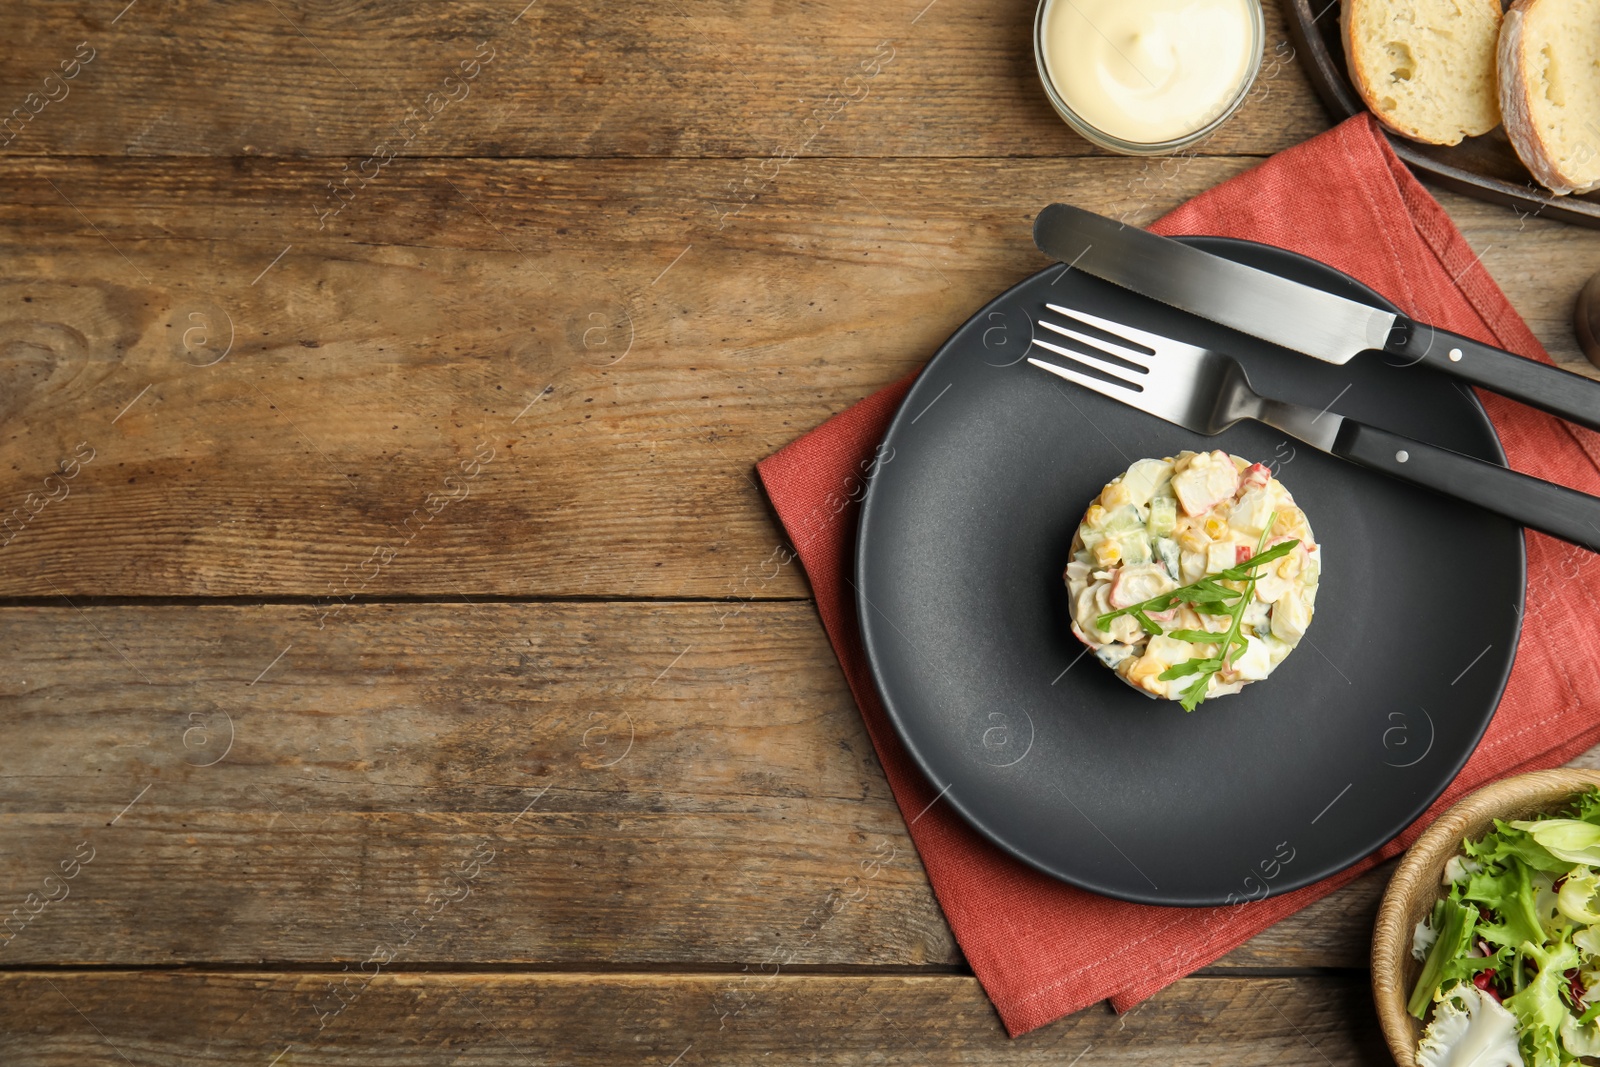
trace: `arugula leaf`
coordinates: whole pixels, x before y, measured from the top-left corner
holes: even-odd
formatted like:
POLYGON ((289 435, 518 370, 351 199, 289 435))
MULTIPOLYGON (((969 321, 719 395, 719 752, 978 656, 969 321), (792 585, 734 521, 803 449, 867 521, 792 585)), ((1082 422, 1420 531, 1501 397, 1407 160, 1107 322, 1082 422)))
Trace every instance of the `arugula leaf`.
POLYGON ((1169 636, 1179 640, 1195 643, 1217 643, 1223 641, 1227 638, 1227 634, 1192 630, 1174 630, 1169 632, 1169 636))
POLYGON ((1246 586, 1236 603, 1229 606, 1227 611, 1231 618, 1231 625, 1222 640, 1223 656, 1202 660, 1193 659, 1168 670, 1199 663, 1197 681, 1191 685, 1180 702, 1186 712, 1191 712, 1204 701, 1210 678, 1223 668, 1224 659, 1236 649, 1248 649, 1248 642, 1240 634, 1244 609, 1253 597, 1258 576, 1254 568, 1284 555, 1298 544, 1298 540, 1287 541, 1265 552, 1260 551, 1277 517, 1275 512, 1269 515, 1259 540, 1256 551, 1249 560, 1221 574, 1247 571, 1246 586))
MULTIPOLYGON (((1291 539, 1263 552, 1259 551, 1248 560, 1224 571, 1202 577, 1195 582, 1135 604, 1106 613, 1097 618, 1096 627, 1103 631, 1113 619, 1131 614, 1144 623, 1142 616, 1164 612, 1176 606, 1187 604, 1203 614, 1223 614, 1225 611, 1201 610, 1209 605, 1220 605, 1230 609, 1242 606, 1254 588, 1239 590, 1221 585, 1222 581, 1244 581, 1253 583, 1257 576, 1255 568, 1284 556, 1300 543, 1297 539, 1291 539)), ((1273 512, 1257 546, 1263 545, 1276 516, 1273 512)))
POLYGON ((1208 670, 1212 673, 1220 669, 1222 661, 1218 659, 1202 659, 1194 658, 1173 666, 1169 667, 1159 674, 1158 678, 1162 680, 1169 680, 1193 674, 1203 670, 1208 670))
POLYGON ((1261 566, 1285 556, 1301 542, 1292 539, 1262 550, 1278 514, 1274 512, 1269 515, 1254 552, 1249 559, 1215 574, 1205 576, 1193 583, 1097 617, 1096 627, 1103 632, 1113 619, 1131 614, 1146 634, 1160 637, 1165 631, 1148 616, 1168 611, 1179 605, 1188 605, 1201 615, 1226 616, 1231 622, 1225 633, 1197 630, 1175 630, 1170 633, 1175 639, 1202 644, 1220 644, 1223 652, 1219 656, 1191 659, 1166 669, 1157 677, 1166 681, 1195 674, 1196 680, 1185 689, 1180 702, 1187 713, 1204 701, 1211 677, 1221 670, 1227 656, 1237 649, 1246 649, 1249 643, 1240 633, 1244 608, 1251 602, 1261 566), (1229 581, 1247 583, 1242 591, 1222 584, 1229 581))
POLYGON ((1281 558, 1294 548, 1300 542, 1293 540, 1283 542, 1263 552, 1259 550, 1259 546, 1264 543, 1266 535, 1277 515, 1273 512, 1258 544, 1258 553, 1236 566, 1210 576, 1214 580, 1220 581, 1225 580, 1243 581, 1255 577, 1253 569, 1262 564, 1281 558))
POLYGON ((1192 712, 1200 703, 1204 701, 1209 681, 1215 671, 1211 671, 1206 673, 1198 674, 1195 681, 1184 691, 1180 704, 1186 712, 1192 712))

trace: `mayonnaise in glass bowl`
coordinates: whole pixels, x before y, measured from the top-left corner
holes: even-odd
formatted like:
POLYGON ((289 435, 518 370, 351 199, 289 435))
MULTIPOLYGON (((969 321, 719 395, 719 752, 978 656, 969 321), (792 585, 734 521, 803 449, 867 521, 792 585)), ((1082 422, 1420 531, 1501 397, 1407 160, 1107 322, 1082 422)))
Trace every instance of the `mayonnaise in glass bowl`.
POLYGON ((1053 107, 1065 121, 1091 142, 1123 154, 1149 155, 1170 153, 1203 139, 1228 119, 1244 101, 1260 67, 1265 28, 1260 0, 1040 0, 1033 38, 1039 75, 1053 107))

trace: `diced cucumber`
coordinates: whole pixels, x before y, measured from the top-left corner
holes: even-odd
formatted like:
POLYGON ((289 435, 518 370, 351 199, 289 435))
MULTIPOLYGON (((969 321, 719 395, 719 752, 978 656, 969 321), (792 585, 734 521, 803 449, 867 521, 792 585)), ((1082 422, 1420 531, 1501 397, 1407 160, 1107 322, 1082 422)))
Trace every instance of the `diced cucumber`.
POLYGON ((1135 505, 1129 504, 1116 508, 1109 513, 1104 525, 1106 531, 1121 531, 1139 529, 1145 525, 1139 510, 1135 505))
POLYGON ((1181 559, 1179 546, 1172 538, 1162 537, 1156 540, 1156 550, 1170 578, 1180 584, 1184 584, 1180 576, 1181 559))
POLYGON ((1143 565, 1151 562, 1151 544, 1146 534, 1141 529, 1118 533, 1117 540, 1122 549, 1123 562, 1130 565, 1143 565))
POLYGON ((1105 539, 1107 535, 1106 531, 1092 528, 1085 523, 1079 527, 1078 533, 1084 550, 1091 553, 1099 543, 1105 539))
POLYGON ((1155 497, 1150 501, 1147 529, 1150 536, 1158 538, 1170 537, 1175 527, 1176 517, 1176 499, 1172 497, 1155 497))
POLYGON ((1103 646, 1095 650, 1096 657, 1104 664, 1109 667, 1115 668, 1133 654, 1133 648, 1124 644, 1115 643, 1103 646))

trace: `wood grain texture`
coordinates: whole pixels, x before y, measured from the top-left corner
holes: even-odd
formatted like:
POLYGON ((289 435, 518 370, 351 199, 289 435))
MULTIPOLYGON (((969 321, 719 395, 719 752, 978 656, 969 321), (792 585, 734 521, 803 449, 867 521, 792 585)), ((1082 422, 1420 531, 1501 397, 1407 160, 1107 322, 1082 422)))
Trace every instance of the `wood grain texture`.
MULTIPOLYGON (((97 5, 94 11, 28 4, 8 13, 8 63, 0 68, 0 102, 21 111, 0 134, 7 153, 91 155, 368 156, 382 145, 409 156, 1055 156, 1101 154, 1055 117, 1038 82, 1032 47, 1033 0, 911 0, 893 4, 832 0, 806 4, 623 0, 599 10, 575 0, 397 4, 366 0, 338 3, 219 4, 190 1, 139 5, 116 18, 120 4, 97 5), (78 63, 73 79, 60 80, 61 63, 78 63)), ((1211 154, 1266 154, 1305 139, 1328 121, 1292 56, 1278 5, 1269 3, 1265 71, 1251 102, 1201 149, 1211 154)))
MULTIPOLYGON (((798 569, 767 566, 781 536, 751 475, 754 461, 924 361, 973 308, 1045 264, 1027 236, 1031 213, 1057 195, 1144 221, 1244 168, 1249 161, 1194 159, 1167 176, 1134 159, 1054 161, 801 161, 733 216, 720 187, 744 172, 739 161, 438 161, 397 164, 321 232, 311 206, 330 165, 304 162, 10 160, 0 164, 0 243, 11 269, 0 289, 0 504, 0 595, 772 597, 805 595, 798 569), (81 446, 94 456, 69 480, 46 481, 81 446)), ((1447 197, 1482 260, 1556 354, 1574 360, 1569 303, 1600 246, 1598 235, 1447 197)))
POLYGON ((0 683, 8 740, 0 756, 0 873, 7 909, 27 903, 0 951, 0 964, 363 960, 375 938, 406 936, 409 961, 557 963, 710 963, 781 958, 796 964, 954 965, 960 960, 810 605, 458 605, 358 606, 325 621, 307 607, 8 609, 0 612, 9 669, 0 683), (61 866, 85 842, 94 859, 64 883, 61 866), (470 884, 458 874, 476 856, 490 855, 470 884))
POLYGON ((1090 1063, 1173 1064, 1371 1064, 1384 1055, 1359 978, 1184 980, 1121 1018, 1098 1006, 1011 1041, 974 979, 955 977, 827 977, 748 974, 681 976, 513 975, 213 974, 113 972, 92 974, 0 973, 0 1053, 9 1067, 80 1067, 87 1064, 175 1067, 276 1062, 276 1067, 388 1067, 445 1062, 502 1067, 635 1064, 873 1064, 924 1067, 1090 1063))
POLYGON ((1030 213, 1061 181, 1118 182, 1105 199, 1168 206, 1246 164, 1198 159, 1174 182, 1145 187, 1131 161, 974 162, 955 186, 943 164, 826 161, 797 167, 723 227, 721 185, 745 172, 742 163, 469 161, 397 167, 320 235, 310 205, 327 163, 9 163, 19 183, 0 217, 17 258, 1 305, 13 315, 7 373, 16 384, 0 456, 9 509, 21 506, 79 441, 97 450, 66 498, 45 508, 4 550, 0 594, 386 595, 797 596, 806 590, 794 567, 764 575, 780 535, 752 478, 753 462, 924 360, 978 303, 1047 263, 1027 238, 1030 213), (481 443, 495 454, 466 488, 460 466, 481 443), (402 541, 396 559, 363 581, 363 560, 402 541), (423 525, 428 494, 461 498, 423 525), (222 235, 259 234, 244 246, 222 235))
MULTIPOLYGON (((62 866, 85 840, 95 857, 56 900, 0 946, 0 965, 353 960, 442 890, 483 841, 497 854, 470 896, 449 905, 449 932, 414 943, 410 963, 757 963, 779 950, 799 965, 957 966, 961 963, 812 608, 806 604, 462 604, 360 605, 326 616, 311 606, 0 608, 0 643, 10 650, 0 689, 8 737, 0 758, 0 880, 6 909, 62 893, 62 866)), ((1366 968, 1368 936, 1390 864, 1260 934, 1214 965, 1216 969, 1366 968)))
MULTIPOLYGON (((14 1065, 809 1063, 1371 1063, 1385 1055, 1367 992, 1368 937, 1391 864, 1298 913, 1120 1019, 1100 1006, 1009 1042, 945 924, 826 640, 752 472, 754 461, 923 362, 975 307, 1045 264, 1028 239, 1037 207, 1061 198, 1141 224, 1327 125, 1268 3, 1267 66, 1250 100, 1216 137, 1177 160, 1105 157, 1052 115, 1034 79, 1027 0, 738 5, 725 0, 259 3, 13 4, 0 51, 0 599, 0 939, 0 1064, 14 1065)), ((1558 359, 1588 370, 1572 341, 1570 300, 1600 258, 1600 236, 1442 194, 1482 261, 1558 359)))
MULTIPOLYGON (((960 960, 811 607, 805 603, 361 605, 327 617, 309 606, 0 608, 0 637, 11 669, 0 678, 8 744, 0 751, 0 883, 6 909, 62 893, 62 864, 86 841, 95 858, 65 887, 66 895, 0 944, 0 963, 132 964, 353 959, 407 920, 487 840, 496 857, 471 895, 450 905, 448 934, 415 942, 411 962, 716 963, 762 961, 775 949, 802 965, 958 966, 960 960)), ((1270 929, 1217 964, 1244 968, 1364 967, 1364 943, 1383 875, 1372 876, 1270 929)))

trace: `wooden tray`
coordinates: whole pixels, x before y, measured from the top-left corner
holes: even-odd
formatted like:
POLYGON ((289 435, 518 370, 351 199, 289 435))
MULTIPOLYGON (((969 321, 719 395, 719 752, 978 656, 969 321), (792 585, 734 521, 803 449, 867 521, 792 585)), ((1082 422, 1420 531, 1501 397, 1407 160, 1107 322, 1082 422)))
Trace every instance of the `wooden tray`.
MULTIPOLYGON (((1388 137, 1396 153, 1418 175, 1465 195, 1511 207, 1522 213, 1600 228, 1600 191, 1581 195, 1555 196, 1537 183, 1517 156, 1502 128, 1497 128, 1489 133, 1452 146, 1424 145, 1388 132, 1388 137)), ((1286 0, 1289 30, 1315 89, 1331 113, 1341 121, 1366 109, 1348 76, 1339 29, 1339 0, 1286 0)))

